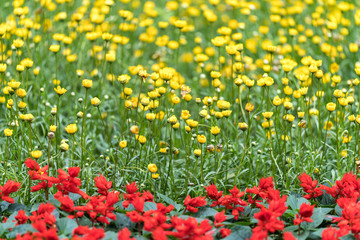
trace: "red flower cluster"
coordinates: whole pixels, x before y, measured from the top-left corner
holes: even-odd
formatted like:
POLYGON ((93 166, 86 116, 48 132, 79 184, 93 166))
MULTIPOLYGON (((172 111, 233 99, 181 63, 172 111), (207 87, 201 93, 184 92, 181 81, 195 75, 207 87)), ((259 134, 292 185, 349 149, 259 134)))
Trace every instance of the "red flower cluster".
POLYGON ((303 196, 305 198, 309 200, 311 199, 315 199, 323 194, 322 190, 321 189, 316 187, 318 182, 317 180, 312 180, 312 178, 308 175, 305 172, 298 177, 301 183, 300 185, 303 189, 303 191, 307 193, 307 194, 303 196))
POLYGON ((10 203, 14 203, 14 199, 8 196, 10 195, 10 194, 15 192, 19 190, 21 184, 17 182, 10 180, 3 185, 5 186, 1 186, 0 184, 0 196, 3 201, 6 201, 10 203))
POLYGON ((201 197, 201 196, 193 198, 192 199, 189 195, 185 198, 184 205, 185 206, 187 211, 195 213, 198 212, 197 206, 198 207, 202 207, 206 205, 207 203, 205 197, 201 197))
POLYGON ((253 230, 253 234, 251 240, 263 239, 267 238, 269 232, 273 233, 276 231, 282 231, 284 228, 284 222, 279 219, 284 213, 287 209, 286 202, 287 196, 280 197, 280 192, 276 190, 272 189, 273 190, 269 190, 268 195, 267 201, 268 203, 268 207, 258 204, 256 205, 260 208, 260 212, 254 214, 254 218, 258 220, 257 226, 253 230))
POLYGON ((313 220, 311 218, 312 214, 313 216, 313 211, 315 206, 308 204, 304 203, 300 206, 299 213, 300 214, 296 214, 296 218, 294 220, 294 225, 299 225, 303 222, 313 222, 313 220))
POLYGON ((239 212, 243 212, 244 210, 245 209, 241 206, 247 206, 247 202, 242 200, 241 198, 245 195, 245 192, 240 192, 240 191, 235 185, 234 188, 229 190, 230 194, 231 195, 226 195, 222 196, 222 192, 218 192, 218 191, 215 185, 211 185, 207 187, 206 186, 207 195, 210 199, 214 200, 214 201, 211 206, 224 206, 227 210, 232 210, 232 214, 236 220, 237 220, 239 216, 239 212))
MULTIPOLYGON (((284 231, 285 224, 282 217, 287 209, 287 195, 281 196, 279 191, 275 189, 272 177, 261 179, 258 185, 241 192, 236 186, 224 195, 213 183, 205 188, 207 196, 211 201, 211 207, 218 211, 211 220, 207 219, 201 221, 189 215, 198 212, 200 208, 208 205, 206 197, 199 196, 195 197, 187 196, 184 202, 184 212, 188 211, 187 215, 179 216, 172 205, 166 206, 161 203, 154 203, 154 196, 148 191, 140 192, 136 183, 129 183, 126 187, 126 193, 122 194, 123 200, 122 206, 125 208, 126 216, 137 225, 136 231, 141 235, 143 231, 154 240, 165 240, 169 238, 209 240, 215 236, 225 238, 231 234, 231 229, 226 228, 229 223, 248 216, 240 216, 240 212, 245 211, 244 207, 249 205, 256 212, 250 211, 249 215, 258 221, 252 231, 251 240, 260 240, 267 239, 270 234, 275 234, 285 240, 292 240, 296 239, 292 233, 284 231), (235 217, 228 220, 226 214, 231 214, 235 217), (131 204, 134 209, 128 210, 131 204)), ((120 193, 112 189, 112 182, 107 180, 101 174, 94 179, 97 192, 94 196, 89 196, 84 192, 80 190, 81 182, 78 176, 80 169, 77 167, 69 168, 68 173, 59 168, 57 177, 50 177, 47 172, 49 167, 41 167, 35 160, 28 159, 24 162, 29 169, 29 176, 32 181, 39 181, 37 185, 32 187, 32 191, 38 191, 44 189, 46 193, 53 185, 58 190, 53 197, 59 201, 61 213, 70 218, 75 219, 78 225, 72 232, 71 239, 99 240, 104 238, 106 233, 103 227, 116 220, 115 204, 119 202, 121 197, 120 193), (69 193, 79 194, 82 198, 78 203, 70 198, 69 193), (85 217, 91 221, 92 227, 79 225, 85 217)), ((322 236, 324 240, 338 239, 350 233, 356 238, 360 240, 360 204, 358 200, 360 196, 360 182, 354 174, 349 173, 331 187, 320 185, 305 173, 299 176, 306 199, 315 200, 325 192, 331 195, 342 210, 341 217, 334 217, 333 221, 337 226, 330 226, 323 231, 322 236)), ((13 224, 19 225, 29 223, 37 232, 30 232, 17 236, 16 239, 44 239, 55 240, 59 239, 56 224, 56 218, 53 213, 56 207, 49 203, 42 203, 37 210, 29 214, 22 210, 18 211, 13 224)), ((304 203, 293 221, 294 225, 299 225, 299 235, 302 222, 312 222, 315 205, 304 203)), ((4 200, 14 204, 14 200, 8 196, 20 188, 20 184, 9 180, 4 186, 0 186, 0 196, 4 200)), ((135 240, 134 236, 129 229, 125 228, 118 231, 117 236, 118 240, 135 240)), ((4 216, 3 223, 8 220, 4 216)))

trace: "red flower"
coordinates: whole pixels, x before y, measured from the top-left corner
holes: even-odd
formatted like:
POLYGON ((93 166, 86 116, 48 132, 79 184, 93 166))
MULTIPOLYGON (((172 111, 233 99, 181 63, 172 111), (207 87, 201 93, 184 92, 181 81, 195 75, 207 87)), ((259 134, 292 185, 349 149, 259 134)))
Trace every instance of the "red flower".
POLYGON ((73 240, 78 240, 82 239, 89 240, 99 240, 104 238, 105 236, 105 234, 104 229, 93 228, 91 229, 87 226, 79 226, 73 230, 73 240), (81 239, 80 237, 81 235, 81 239))
POLYGON ((313 211, 315 206, 308 204, 304 203, 300 206, 299 213, 300 214, 296 214, 296 218, 294 220, 294 225, 298 225, 302 223, 303 222, 313 222, 313 220, 311 218, 312 214, 313 216, 313 211))
POLYGON ((321 190, 321 188, 316 188, 318 181, 316 180, 313 181, 311 177, 305 173, 303 173, 298 177, 301 183, 300 185, 303 189, 303 191, 307 193, 304 197, 305 198, 309 200, 312 199, 314 199, 322 195, 323 193, 321 190))
POLYGON ((205 199, 205 195, 204 197, 198 196, 200 197, 191 198, 189 195, 185 198, 184 205, 185 206, 187 211, 195 213, 198 212, 197 206, 198 207, 202 207, 206 205, 207 203, 205 199))
POLYGON ((126 190, 127 194, 133 194, 138 191, 138 186, 135 182, 131 182, 126 186, 126 190))
POLYGON ((123 229, 118 232, 118 240, 135 240, 135 238, 130 238, 131 234, 131 232, 126 228, 123 229))
POLYGON ((168 232, 168 234, 180 239, 181 240, 197 239, 206 240, 211 240, 213 239, 212 235, 214 231, 210 231, 213 227, 210 225, 208 220, 204 220, 199 225, 196 219, 192 217, 190 217, 186 219, 182 219, 177 217, 173 217, 171 220, 172 225, 175 229, 177 231, 173 232, 168 232))
POLYGON ((228 209, 232 209, 232 214, 237 221, 239 214, 239 212, 244 212, 244 208, 239 206, 245 206, 248 204, 240 198, 244 196, 245 192, 240 192, 238 188, 235 185, 234 188, 228 191, 232 194, 230 195, 226 195, 218 200, 221 206, 225 206, 228 209))
POLYGON ((112 186, 112 182, 111 181, 107 181, 105 177, 100 174, 101 175, 94 178, 95 184, 95 185, 98 189, 98 193, 102 195, 107 195, 112 186))
POLYGON ((73 211, 74 213, 74 202, 67 196, 61 196, 56 199, 61 203, 61 205, 60 209, 66 212, 72 213, 73 211))
POLYGON ((67 174, 64 170, 60 169, 58 169, 58 183, 56 186, 59 192, 55 194, 55 198, 56 198, 60 195, 67 195, 71 192, 72 193, 76 193, 80 195, 85 199, 88 199, 89 197, 87 194, 80 190, 79 186, 81 186, 81 180, 77 177, 80 170, 80 168, 78 167, 70 167, 68 170, 69 174, 67 174))
POLYGON ((284 229, 284 222, 278 218, 283 215, 287 208, 286 203, 286 196, 280 197, 279 191, 275 190, 269 191, 269 196, 271 200, 268 199, 269 204, 268 208, 264 207, 265 206, 259 205, 261 211, 254 214, 254 218, 258 220, 257 226, 253 229, 253 233, 252 240, 257 239, 263 239, 267 237, 268 232, 272 233, 276 231, 284 229))
POLYGON ((222 238, 224 238, 231 234, 231 230, 226 228, 222 228, 221 230, 220 228, 220 234, 222 238))
POLYGON ((254 203, 256 202, 257 198, 259 198, 266 199, 268 196, 268 191, 274 188, 273 178, 271 177, 267 177, 269 178, 261 178, 259 183, 259 187, 255 186, 252 188, 250 188, 246 189, 246 192, 251 194, 255 194, 254 198, 253 196, 252 198, 250 194, 248 197, 249 197, 249 203, 253 204, 254 203))
POLYGON ((203 188, 205 188, 207 192, 207 196, 212 200, 215 201, 209 206, 213 207, 218 206, 219 202, 217 201, 222 197, 223 193, 222 191, 219 192, 217 188, 214 184, 212 184, 210 185, 203 188))
POLYGON ((284 240, 296 240, 296 239, 291 232, 284 232, 283 237, 284 240))
POLYGON ((214 225, 216 227, 220 227, 224 225, 222 224, 221 223, 225 221, 227 217, 225 215, 225 210, 222 211, 217 213, 216 213, 215 217, 213 218, 215 218, 214 225))
POLYGON ((3 201, 6 201, 13 204, 15 200, 8 196, 12 193, 18 191, 18 188, 19 190, 21 184, 17 182, 10 180, 4 184, 4 186, 1 186, 0 184, 0 196, 3 201))
POLYGON ((348 234, 348 232, 345 232, 337 228, 331 226, 323 230, 322 235, 322 240, 338 240, 341 239, 339 238, 348 234))
POLYGON ((132 202, 132 204, 137 211, 141 213, 143 212, 144 205, 145 203, 145 199, 142 197, 139 197, 135 198, 132 202))
POLYGON ((16 226, 17 225, 24 224, 28 221, 28 217, 26 215, 24 210, 19 210, 17 216, 16 214, 15 218, 17 222, 16 226))
POLYGON ((111 192, 109 192, 107 196, 95 196, 91 197, 88 203, 84 206, 79 206, 75 207, 75 210, 85 212, 90 216, 90 219, 93 223, 96 222, 104 223, 109 224, 108 218, 113 219, 111 220, 116 220, 116 215, 112 212, 116 209, 112 206, 119 201, 118 197, 119 193, 111 192))

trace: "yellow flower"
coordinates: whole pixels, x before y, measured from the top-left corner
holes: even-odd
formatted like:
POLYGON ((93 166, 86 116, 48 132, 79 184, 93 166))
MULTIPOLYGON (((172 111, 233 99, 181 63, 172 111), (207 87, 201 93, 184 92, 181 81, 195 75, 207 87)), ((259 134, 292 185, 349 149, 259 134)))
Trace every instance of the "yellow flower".
POLYGON ((51 45, 49 48, 49 50, 53 52, 53 53, 57 53, 60 49, 60 45, 51 45))
POLYGON ((282 102, 281 98, 278 96, 277 96, 273 99, 273 103, 275 106, 279 106, 282 102))
POLYGON ((62 142, 60 145, 60 147, 61 151, 65 152, 66 151, 69 149, 69 145, 65 142, 62 142))
POLYGON ((238 124, 239 128, 243 131, 245 131, 249 128, 248 127, 247 123, 243 122, 241 122, 238 124))
POLYGON ((100 105, 101 102, 99 98, 95 97, 91 99, 91 104, 96 107, 100 105))
POLYGON ((75 124, 69 124, 65 129, 67 133, 71 134, 75 134, 76 133, 78 129, 77 130, 77 125, 75 124))
POLYGON ((146 141, 147 141, 145 136, 141 135, 137 135, 136 138, 142 145, 146 143, 146 141))
POLYGON ((129 82, 131 78, 130 76, 126 74, 123 74, 118 77, 118 81, 122 84, 125 84, 129 82))
POLYGON ((254 109, 254 105, 252 103, 248 102, 245 107, 245 110, 249 112, 252 112, 254 109))
POLYGON ((156 118, 156 114, 154 113, 147 113, 145 116, 146 119, 151 122, 152 121, 156 118))
POLYGON ((8 66, 4 63, 1 63, 0 66, 0 73, 4 73, 6 71, 7 67, 8 66))
POLYGON ((206 137, 203 135, 199 135, 198 134, 197 139, 200 144, 202 144, 206 143, 206 137))
POLYGON ((273 116, 273 112, 263 112, 262 114, 265 119, 269 119, 273 116))
POLYGON ((177 123, 178 120, 177 119, 175 115, 171 115, 173 116, 169 117, 167 121, 168 121, 168 123, 172 124, 172 125, 177 123))
POLYGON ((50 128, 51 133, 52 132, 56 132, 57 128, 57 126, 55 125, 51 125, 50 128))
POLYGON ((16 48, 20 48, 24 45, 24 41, 20 39, 15 39, 17 40, 13 40, 13 44, 15 47, 16 48))
POLYGON ((54 88, 54 91, 60 96, 66 93, 68 91, 64 88, 59 87, 61 86, 57 86, 57 88, 54 88))
POLYGON ((348 117, 348 118, 350 122, 354 122, 356 119, 355 115, 353 114, 348 117))
POLYGON ((167 82, 168 81, 172 79, 175 73, 175 69, 166 67, 166 68, 161 69, 159 73, 160 78, 167 82))
POLYGON ((159 178, 159 174, 157 173, 155 173, 151 175, 153 179, 155 179, 159 178))
POLYGON ((343 143, 347 144, 350 143, 350 142, 352 138, 352 136, 345 135, 345 137, 344 135, 342 139, 343 143))
POLYGON ((341 157, 347 157, 348 155, 348 154, 347 150, 343 150, 341 153, 341 157))
POLYGON ((20 109, 24 109, 27 105, 27 103, 20 101, 18 105, 20 109))
POLYGON ((343 107, 347 106, 349 102, 347 98, 339 98, 338 100, 340 105, 343 107))
POLYGON ((327 103, 326 107, 329 112, 331 112, 335 111, 336 107, 336 104, 332 102, 328 103, 327 103))
POLYGON ((156 173, 158 169, 156 165, 157 164, 154 164, 150 163, 150 165, 149 163, 147 167, 148 169, 151 173, 156 173))
POLYGON ((138 134, 139 133, 139 129, 138 126, 134 125, 130 127, 130 132, 134 134, 138 134))
POLYGON ((333 127, 333 123, 330 121, 326 121, 324 125, 324 130, 329 130, 333 127))
POLYGON ((197 127, 198 123, 197 121, 191 119, 187 119, 189 120, 186 120, 186 122, 189 126, 189 127, 193 128, 197 127))
POLYGON ((13 132, 13 130, 8 128, 7 128, 3 130, 5 131, 4 132, 5 136, 9 137, 12 136, 13 132))
POLYGON ((36 150, 31 152, 31 156, 36 159, 38 159, 42 156, 42 152, 40 150, 36 150))
POLYGON ((16 90, 16 93, 18 97, 22 98, 26 97, 27 93, 25 90, 25 89, 20 88, 16 90))
POLYGON ((202 152, 200 149, 195 149, 194 151, 194 155, 197 157, 201 156, 202 152))
POLYGON ((182 110, 181 117, 181 118, 185 120, 189 119, 189 118, 191 115, 188 110, 182 110))
POLYGON ((86 79, 82 80, 82 82, 83 87, 84 87, 88 89, 92 87, 93 85, 93 84, 92 80, 86 79))
POLYGON ((220 128, 217 126, 213 126, 215 127, 211 127, 210 132, 215 136, 219 134, 220 132, 220 128))
POLYGON ((127 141, 125 140, 123 140, 119 142, 119 146, 122 148, 128 147, 127 146, 127 141))

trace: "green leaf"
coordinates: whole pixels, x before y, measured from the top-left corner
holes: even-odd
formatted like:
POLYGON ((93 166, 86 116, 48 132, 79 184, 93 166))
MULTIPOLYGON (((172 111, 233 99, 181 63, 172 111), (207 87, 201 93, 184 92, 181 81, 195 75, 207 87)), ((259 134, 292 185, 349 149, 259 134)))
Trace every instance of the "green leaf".
POLYGON ((104 240, 108 240, 117 239, 117 235, 119 235, 117 233, 110 231, 108 231, 104 234, 106 234, 104 240))
POLYGON ((325 215, 329 213, 332 209, 330 208, 315 208, 313 214, 312 218, 313 222, 307 223, 309 222, 303 223, 302 222, 302 227, 305 229, 314 229, 316 228, 324 221, 325 215))
POLYGON ((335 213, 339 216, 343 215, 342 214, 342 210, 338 204, 335 206, 335 213))
POLYGON ((223 240, 244 240, 249 239, 252 235, 252 231, 250 227, 249 226, 245 226, 239 225, 232 228, 231 229, 232 231, 230 235, 223 240))
POLYGON ((131 229, 135 228, 135 223, 131 222, 130 218, 128 217, 124 214, 119 213, 115 213, 116 217, 116 220, 114 221, 115 225, 118 229, 122 229, 126 227, 126 228, 131 229))
POLYGON ((71 235, 73 231, 78 225, 74 219, 66 218, 61 218, 56 222, 57 228, 60 230, 58 231, 66 235, 71 235))
POLYGON ((296 195, 290 195, 287 199, 287 203, 293 211, 294 210, 298 210, 303 203, 307 203, 310 202, 306 199, 302 197, 299 197, 301 198, 294 196, 296 195))
POLYGON ((18 203, 13 203, 15 204, 11 204, 8 208, 7 210, 10 214, 11 213, 21 210, 24 210, 25 208, 26 207, 22 204, 18 203))
POLYGON ((12 203, 5 202, 7 201, 2 201, 1 203, 0 201, 0 206, 2 211, 6 211, 11 204, 12 203))
POLYGON ((347 235, 346 235, 340 238, 342 240, 356 240, 356 239, 353 234, 349 234, 347 235))
POLYGON ((151 210, 156 210, 157 208, 157 204, 153 202, 145 202, 144 207, 144 212, 151 210))
POLYGON ((204 207, 206 208, 200 208, 198 212, 193 215, 195 217, 203 218, 210 217, 214 217, 217 212, 217 211, 212 208, 208 207, 204 207))
POLYGON ((1 236, 5 233, 11 228, 13 228, 16 224, 16 222, 10 221, 8 219, 8 221, 4 223, 0 223, 0 236, 1 236))
POLYGON ((15 226, 10 233, 6 234, 6 236, 8 239, 15 238, 18 234, 22 235, 28 232, 34 232, 36 231, 32 226, 31 224, 20 224, 22 225, 15 226))
POLYGON ((314 232, 311 233, 310 237, 312 237, 317 238, 315 237, 321 238, 322 236, 322 232, 327 228, 322 228, 318 229, 314 232))

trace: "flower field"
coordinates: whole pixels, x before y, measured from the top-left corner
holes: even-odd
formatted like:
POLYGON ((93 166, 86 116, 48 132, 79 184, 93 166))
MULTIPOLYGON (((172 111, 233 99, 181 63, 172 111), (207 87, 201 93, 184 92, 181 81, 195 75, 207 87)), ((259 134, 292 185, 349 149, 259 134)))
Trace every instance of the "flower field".
POLYGON ((359 52, 360 0, 192 0, 155 1, 133 0, 0 0, 0 173, 0 239, 84 239, 88 240, 107 239, 195 239, 261 240, 280 239, 360 239, 360 143, 360 65, 359 52))

